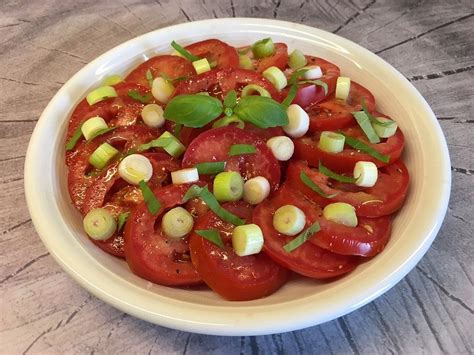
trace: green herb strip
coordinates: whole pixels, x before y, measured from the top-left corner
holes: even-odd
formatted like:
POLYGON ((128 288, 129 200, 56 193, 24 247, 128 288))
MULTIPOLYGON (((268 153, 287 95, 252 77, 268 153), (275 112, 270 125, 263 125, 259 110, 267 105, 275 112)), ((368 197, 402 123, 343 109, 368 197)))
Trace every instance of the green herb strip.
POLYGON ((249 122, 260 128, 266 128, 280 126, 284 126, 289 123, 286 111, 286 107, 283 105, 270 98, 266 97, 252 95, 250 96, 241 97, 239 102, 233 109, 234 112, 242 121, 249 122))
POLYGON ((342 175, 336 173, 332 171, 323 165, 320 160, 319 165, 319 171, 323 174, 337 181, 345 183, 355 183, 357 179, 355 178, 342 175))
POLYGON ((235 144, 231 146, 229 152, 229 156, 232 156, 244 154, 254 154, 256 153, 256 149, 253 145, 245 144, 235 144))
POLYGON ((128 219, 130 215, 130 212, 124 212, 119 214, 117 219, 118 221, 117 228, 117 232, 120 232, 124 225, 128 219))
POLYGON ((338 194, 333 194, 329 195, 324 192, 318 185, 314 183, 308 175, 303 171, 301 171, 300 175, 300 179, 303 183, 321 196, 325 198, 332 198, 336 196, 338 194))
POLYGON ((142 103, 145 104, 149 103, 152 99, 153 97, 151 93, 149 93, 145 95, 139 94, 141 93, 137 90, 131 90, 127 93, 129 97, 142 103))
POLYGON ((350 136, 342 134, 345 136, 345 144, 349 145, 351 147, 356 150, 358 150, 371 156, 376 159, 385 163, 388 163, 390 160, 390 156, 381 154, 376 150, 359 140, 350 136))
POLYGON ((228 211, 221 207, 219 203, 213 194, 208 190, 207 186, 202 189, 199 196, 216 215, 224 221, 231 223, 235 225, 241 225, 245 224, 245 221, 241 219, 237 216, 228 211))
POLYGON ((223 103, 226 108, 231 108, 231 109, 235 107, 237 103, 237 95, 235 90, 232 90, 228 92, 224 99, 223 103))
POLYGON ((164 117, 169 120, 183 125, 188 127, 197 128, 204 126, 221 115, 223 111, 223 106, 220 100, 210 96, 200 95, 178 95, 169 101, 164 111, 164 117))
POLYGON ((322 87, 324 91, 325 95, 325 97, 328 93, 328 84, 325 82, 321 80, 307 80, 303 81, 300 81, 299 84, 304 84, 308 83, 316 85, 322 87))
POLYGON ((286 107, 288 107, 292 102, 296 96, 298 88, 296 84, 292 84, 288 92, 288 93, 287 97, 283 100, 282 105, 286 107))
POLYGON ((210 175, 219 173, 223 171, 224 171, 226 162, 206 162, 204 163, 200 163, 195 165, 195 168, 197 168, 199 174, 203 174, 210 175))
POLYGON ((283 249, 288 253, 293 251, 302 245, 313 236, 316 232, 320 231, 320 226, 318 222, 315 222, 315 223, 305 230, 298 236, 283 246, 283 249))
POLYGON ((181 132, 183 126, 184 125, 180 124, 177 123, 174 128, 173 133, 173 134, 179 141, 181 132))
POLYGON ((371 143, 379 143, 380 139, 377 135, 373 127, 369 118, 364 111, 359 111, 355 112, 352 112, 352 114, 356 120, 358 124, 363 131, 370 142, 371 143))
POLYGON ((224 245, 220 236, 220 234, 217 230, 211 229, 213 230, 196 230, 195 233, 212 243, 221 248, 224 249, 224 245))
POLYGON ((202 192, 203 188, 197 185, 192 185, 187 191, 183 197, 183 203, 185 203, 192 199, 199 197, 200 193, 202 192))
POLYGON ((165 147, 172 142, 174 138, 172 137, 161 137, 146 143, 142 144, 137 147, 135 151, 136 152, 142 152, 152 148, 161 148, 165 147))
POLYGON ((183 47, 174 41, 172 41, 171 46, 172 47, 180 54, 184 57, 192 62, 201 59, 201 58, 192 54, 183 47))
POLYGON ((82 129, 82 124, 78 126, 71 137, 66 144, 66 150, 69 151, 73 149, 82 136, 82 132, 81 127, 82 129))
POLYGON ((119 127, 108 127, 110 128, 105 128, 100 130, 95 133, 90 137, 89 137, 88 141, 90 141, 99 136, 114 130, 119 127))
POLYGON ((362 99, 362 109, 364 113, 368 116, 371 122, 371 123, 375 123, 379 125, 385 127, 393 125, 391 124, 393 123, 389 121, 385 122, 379 120, 370 113, 364 99, 362 99))
POLYGON ((153 81, 154 79, 153 74, 149 68, 146 72, 145 76, 147 81, 148 81, 148 83, 150 87, 151 89, 153 85, 153 81))
POLYGON ((152 215, 156 215, 160 209, 161 208, 161 204, 160 203, 157 199, 153 192, 144 180, 139 181, 139 187, 143 195, 143 197, 149 211, 152 215))

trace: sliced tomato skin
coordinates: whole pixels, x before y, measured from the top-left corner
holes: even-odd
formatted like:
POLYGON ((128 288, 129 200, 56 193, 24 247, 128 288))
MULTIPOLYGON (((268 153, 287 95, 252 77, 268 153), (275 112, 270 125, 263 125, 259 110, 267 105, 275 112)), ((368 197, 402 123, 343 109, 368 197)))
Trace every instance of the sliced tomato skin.
MULTIPOLYGON (((224 222, 211 211, 197 220, 195 230, 204 230, 213 229, 219 231, 225 246, 223 249, 205 239, 194 232, 190 237, 189 245, 191 252, 191 260, 204 281, 208 286, 221 296, 232 301, 244 301, 262 298, 274 293, 287 281, 289 273, 287 269, 281 267, 275 263, 264 253, 241 257, 236 254, 233 249, 231 239, 232 232, 235 226, 229 223, 224 222)), ((240 217, 245 219, 247 223, 251 223, 252 211, 251 206, 243 202, 222 205, 224 208, 240 217)))
POLYGON ((345 172, 352 173, 355 165, 359 161, 371 161, 378 167, 386 166, 398 160, 400 157, 404 147, 404 135, 399 128, 394 136, 390 137, 384 142, 373 144, 367 142, 365 135, 359 126, 352 126, 341 130, 342 133, 360 140, 380 153, 384 155, 388 155, 389 159, 388 163, 383 162, 365 153, 357 151, 351 148, 345 148, 341 153, 329 153, 318 148, 320 132, 318 132, 312 137, 303 137, 294 140, 295 146, 295 157, 301 160, 306 160, 310 166, 317 167, 320 161, 328 168, 337 172, 345 172))
POLYGON ((81 211, 83 205, 87 190, 98 177, 86 176, 86 173, 90 165, 88 161, 90 156, 102 143, 106 142, 113 145, 119 142, 125 142, 125 146, 119 150, 124 152, 128 151, 143 143, 145 143, 159 136, 160 132, 159 130, 152 129, 143 125, 135 125, 133 126, 121 127, 97 137, 88 143, 84 141, 68 156, 68 188, 71 199, 77 209, 81 211))
POLYGON ((330 179, 326 176, 315 169, 310 169, 305 161, 292 161, 288 166, 286 177, 286 181, 297 190, 302 192, 312 200, 323 207, 331 203, 338 202, 343 202, 348 203, 355 207, 358 216, 375 218, 392 214, 401 208, 405 200, 409 185, 409 175, 406 167, 401 160, 399 160, 390 165, 380 168, 376 184, 372 187, 359 187, 354 184, 339 183, 334 181, 331 182, 332 186, 329 186, 330 179), (320 187, 323 192, 328 195, 336 195, 331 198, 326 198, 315 192, 301 181, 300 176, 302 172, 306 173, 313 182, 320 187))
POLYGON ((237 51, 235 48, 219 40, 215 39, 206 40, 194 43, 185 47, 192 54, 202 58, 207 58, 210 64, 211 63, 215 62, 216 68, 220 69, 225 68, 239 68, 239 59, 237 51))
POLYGON ((182 164, 183 167, 193 167, 198 163, 218 161, 226 161, 226 171, 239 171, 245 180, 258 176, 262 176, 267 178, 273 191, 278 188, 280 181, 280 168, 278 162, 271 151, 263 140, 257 136, 251 133, 232 126, 211 129, 198 136, 188 147, 183 157, 182 164), (230 147, 235 144, 252 144, 255 148, 257 153, 237 155, 230 157, 228 155, 230 147))
POLYGON ((253 63, 256 71, 261 73, 270 67, 274 66, 282 70, 284 70, 287 65, 288 61, 288 49, 286 43, 275 43, 275 53, 271 56, 259 59, 253 59, 253 63))
POLYGON ((287 186, 283 186, 273 198, 266 200, 255 208, 253 215, 253 222, 261 227, 264 237, 264 251, 277 263, 299 274, 309 277, 319 279, 333 278, 347 273, 353 270, 358 264, 358 259, 354 257, 336 254, 328 250, 322 248, 310 242, 306 242, 292 252, 288 253, 282 247, 295 238, 286 236, 277 232, 273 226, 273 215, 278 208, 284 205, 290 204, 296 206, 304 211, 306 216, 307 222, 305 229, 319 219, 321 210, 318 206, 304 198, 304 196, 295 190, 287 186))
POLYGON ((133 273, 147 280, 161 285, 174 286, 190 286, 202 283, 201 277, 192 264, 189 255, 188 237, 175 240, 166 237, 159 226, 156 230, 155 227, 156 221, 169 209, 181 204, 184 196, 191 184, 169 185, 153 191, 161 205, 160 209, 155 216, 150 213, 145 202, 141 203, 134 208, 126 224, 124 232, 124 249, 126 261, 133 273))
POLYGON ((354 255, 366 257, 373 257, 382 251, 390 238, 391 226, 391 216, 383 216, 385 217, 374 218, 358 217, 358 226, 354 227, 350 227, 338 224, 334 222, 327 220, 323 217, 318 218, 321 230, 310 239, 310 242, 322 248, 327 249, 335 253, 345 255, 354 255))

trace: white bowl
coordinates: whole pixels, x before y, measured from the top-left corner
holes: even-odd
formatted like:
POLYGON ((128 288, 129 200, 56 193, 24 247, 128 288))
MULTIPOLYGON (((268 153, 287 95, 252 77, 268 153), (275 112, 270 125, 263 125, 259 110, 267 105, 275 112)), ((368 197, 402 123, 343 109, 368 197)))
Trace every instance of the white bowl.
POLYGON ((34 224, 46 247, 61 266, 80 284, 100 299, 127 313, 159 325, 191 332, 220 335, 260 335, 294 330, 322 323, 349 313, 376 298, 392 287, 412 269, 429 248, 443 221, 449 198, 451 181, 450 160, 444 136, 432 111, 418 91, 396 70, 376 55, 350 41, 333 34, 303 25, 273 20, 240 18, 201 21, 178 25, 155 31, 131 40, 107 52, 83 68, 62 87, 46 107, 32 135, 26 158, 25 171, 25 187, 28 206, 34 224), (237 46, 251 43, 258 39, 271 36, 273 40, 287 43, 291 49, 298 48, 309 54, 317 55, 339 65, 343 73, 370 89, 376 98, 378 109, 396 119, 405 134, 406 144, 404 159, 411 174, 410 190, 406 203, 394 221, 392 237, 384 251, 374 259, 360 266, 350 274, 327 284, 304 278, 294 280, 272 295, 263 299, 245 302, 228 302, 209 290, 186 290, 155 285, 132 274, 124 261, 107 255, 91 243, 84 235, 80 216, 70 201, 67 190, 64 157, 65 134, 68 118, 74 107, 97 82, 107 75, 127 73, 132 67, 158 53, 170 52, 169 43, 174 40, 184 44, 208 38, 217 38, 237 46))

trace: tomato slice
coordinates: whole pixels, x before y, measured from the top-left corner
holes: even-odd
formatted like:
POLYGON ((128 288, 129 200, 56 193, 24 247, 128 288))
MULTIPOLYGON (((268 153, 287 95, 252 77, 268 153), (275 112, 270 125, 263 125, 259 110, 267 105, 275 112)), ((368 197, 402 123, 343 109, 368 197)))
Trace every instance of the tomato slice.
POLYGON ((215 64, 215 68, 221 69, 226 68, 239 68, 239 59, 238 54, 235 48, 219 40, 215 39, 210 39, 191 44, 185 47, 192 54, 202 58, 207 58, 210 64, 215 64))
POLYGON ((262 176, 267 178, 273 191, 278 188, 280 181, 280 170, 278 162, 271 151, 263 140, 254 134, 232 126, 212 129, 201 134, 189 145, 183 157, 182 163, 183 167, 191 167, 203 162, 226 161, 225 171, 235 171, 239 172, 245 180, 258 176, 262 176), (229 150, 233 144, 252 144, 255 148, 257 153, 229 156, 229 150))
POLYGON ((106 142, 117 148, 120 152, 126 152, 141 144, 145 143, 159 136, 159 131, 142 125, 133 125, 135 126, 120 127, 112 131, 97 137, 89 142, 83 141, 68 158, 69 163, 68 178, 68 186, 69 194, 73 202, 77 209, 81 210, 86 195, 86 191, 100 175, 94 174, 87 174, 91 167, 88 161, 90 156, 102 143, 106 142))
MULTIPOLYGON (((223 249, 195 233, 191 234, 189 242, 192 262, 206 284, 222 297, 232 301, 243 301, 256 299, 268 296, 276 291, 286 282, 289 275, 289 271, 275 263, 263 252, 258 254, 241 257, 234 252, 232 245, 232 232, 235 226, 229 223, 224 222, 211 211, 198 219, 194 230, 207 230, 212 229, 218 231, 224 244, 223 249)), ((246 223, 251 223, 252 211, 251 206, 243 202, 238 202, 224 205, 225 209, 246 220, 246 223)))
POLYGON ((275 43, 275 53, 271 56, 259 59, 253 59, 253 63, 256 71, 260 73, 264 71, 268 68, 272 66, 278 67, 279 69, 284 70, 287 65, 288 61, 288 49, 286 43, 275 43))
POLYGON ((309 131, 311 132, 327 130, 334 130, 348 127, 356 123, 351 112, 360 111, 362 108, 362 101, 364 101, 368 107, 369 111, 373 111, 375 107, 375 100, 372 94, 362 86, 354 82, 352 82, 349 96, 346 102, 334 98, 334 95, 330 95, 327 100, 318 103, 314 103, 305 109, 310 117, 310 126, 309 131))
POLYGON ((392 136, 384 140, 380 143, 374 144, 369 143, 364 133, 358 125, 340 130, 344 134, 358 139, 377 151, 381 154, 389 156, 389 162, 385 163, 379 160, 374 158, 368 154, 353 149, 349 147, 338 153, 329 153, 322 150, 318 147, 320 132, 316 132, 312 137, 304 137, 294 140, 295 144, 295 157, 299 159, 308 161, 309 165, 315 167, 319 166, 319 161, 329 168, 337 172, 353 172, 353 168, 357 161, 373 161, 377 167, 385 166, 394 162, 399 159, 404 147, 404 136, 400 129, 392 136))
POLYGON ((321 209, 313 203, 305 199, 304 196, 291 188, 284 185, 273 198, 266 200, 255 208, 253 215, 253 222, 261 227, 264 237, 264 251, 276 262, 299 274, 313 278, 322 279, 330 278, 342 275, 351 271, 357 266, 359 260, 355 257, 336 254, 328 250, 321 248, 313 243, 306 242, 292 252, 286 252, 282 247, 295 238, 278 233, 273 226, 273 216, 276 210, 281 206, 289 204, 294 205, 301 209, 305 212, 307 223, 306 228, 319 219, 321 213, 321 209))
POLYGON ((378 217, 391 214, 399 210, 403 204, 406 196, 409 184, 409 175, 407 169, 401 159, 387 166, 379 168, 378 178, 376 184, 372 187, 359 187, 354 184, 340 183, 329 178, 315 169, 310 169, 306 162, 299 161, 290 163, 287 170, 287 182, 323 207, 334 202, 343 202, 348 203, 355 207, 358 216, 371 217, 378 217), (336 194, 336 197, 328 198, 323 197, 304 184, 300 178, 301 172, 305 172, 311 179, 314 183, 320 187, 322 191, 328 195, 336 194))
POLYGON ((153 190, 162 207, 156 215, 152 215, 148 210, 146 203, 141 203, 134 208, 126 224, 124 232, 124 248, 126 261, 133 273, 145 279, 158 284, 170 286, 187 286, 199 284, 203 281, 191 262, 187 237, 179 239, 167 238, 157 220, 168 210, 182 203, 182 199, 191 184, 182 185, 171 185, 153 190))
POLYGON ((150 70, 154 78, 158 77, 164 74, 171 79, 175 79, 183 77, 190 77, 195 75, 195 71, 191 62, 179 56, 169 55, 159 55, 151 58, 141 64, 128 74, 125 79, 126 82, 142 84, 145 87, 149 87, 149 83, 146 76, 147 71, 150 70))
POLYGON ((89 105, 85 98, 77 105, 72 114, 69 121, 67 135, 67 141, 71 137, 80 125, 89 118, 96 116, 100 116, 107 122, 109 126, 127 126, 135 124, 139 121, 142 108, 144 104, 129 97, 128 93, 133 90, 137 91, 142 95, 147 95, 150 91, 148 88, 138 84, 122 82, 114 86, 119 97, 107 99, 93 105, 89 105))
POLYGON ((327 95, 334 93, 336 87, 337 79, 340 75, 340 70, 338 66, 332 63, 321 58, 316 57, 312 56, 306 55, 307 62, 307 66, 320 66, 323 76, 319 79, 325 82, 328 86, 328 91, 327 95))

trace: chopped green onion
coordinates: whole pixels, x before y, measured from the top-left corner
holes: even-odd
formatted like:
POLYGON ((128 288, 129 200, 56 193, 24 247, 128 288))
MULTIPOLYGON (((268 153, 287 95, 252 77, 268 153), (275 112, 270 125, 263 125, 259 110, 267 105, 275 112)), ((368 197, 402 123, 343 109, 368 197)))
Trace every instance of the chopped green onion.
POLYGON ((196 230, 195 233, 202 237, 211 242, 217 246, 223 249, 224 245, 220 236, 220 234, 217 230, 211 229, 213 230, 196 230))
POLYGON ((219 202, 226 202, 237 201, 241 199, 243 194, 244 181, 241 175, 237 172, 231 171, 219 173, 215 178, 213 182, 213 193, 216 198, 219 202))
POLYGON ((90 106, 95 104, 108 98, 111 98, 119 96, 118 95, 115 89, 111 86, 102 86, 92 91, 86 96, 86 100, 90 106))
POLYGON ((153 85, 153 83, 154 77, 152 72, 149 68, 146 72, 145 76, 147 81, 148 81, 148 83, 150 87, 150 89, 153 85))
POLYGON ((181 55, 185 58, 193 62, 201 59, 201 58, 192 54, 184 48, 174 41, 172 41, 171 46, 181 55))
POLYGON ((256 149, 253 145, 245 144, 235 144, 233 145, 232 145, 229 152, 229 156, 233 156, 243 154, 251 154, 256 153, 256 149))
POLYGON ((239 64, 240 68, 248 70, 252 70, 253 69, 253 65, 251 60, 247 55, 243 54, 239 54, 239 64))
POLYGON ((310 69, 304 68, 296 71, 291 75, 288 81, 289 84, 295 84, 297 83, 299 78, 310 69))
POLYGON ((236 116, 235 115, 231 115, 233 116, 224 117, 218 120, 213 123, 212 127, 215 128, 222 127, 230 125, 228 124, 236 123, 236 127, 242 129, 245 127, 245 123, 236 116))
POLYGON ((337 181, 345 183, 355 183, 357 180, 357 178, 351 177, 346 176, 338 174, 332 171, 323 165, 320 160, 319 165, 319 171, 323 174, 337 181))
POLYGON ((287 107, 290 105, 296 96, 297 92, 298 89, 296 84, 292 84, 288 93, 287 97, 282 101, 282 105, 286 106, 287 107))
POLYGON ((241 92, 241 96, 243 97, 255 94, 256 93, 258 93, 260 96, 269 97, 271 98, 271 94, 264 88, 258 85, 254 84, 249 84, 244 87, 241 92))
POLYGON ((379 118, 374 118, 374 120, 372 123, 374 129, 377 135, 381 138, 388 138, 392 136, 396 133, 398 126, 396 122, 390 119, 383 117, 377 117, 379 118))
POLYGON ((280 91, 281 90, 285 87, 287 86, 287 79, 285 75, 279 68, 275 66, 272 66, 268 68, 261 74, 265 77, 264 78, 271 82, 276 89, 280 91))
POLYGON ((83 135, 85 139, 89 141, 93 135, 97 132, 108 128, 107 124, 103 118, 99 116, 89 117, 85 122, 82 123, 81 130, 83 135))
POLYGON ((272 56, 275 52, 275 47, 273 42, 271 38, 265 38, 254 43, 251 48, 253 53, 254 57, 258 59, 267 57, 272 56))
POLYGON ((187 191, 183 197, 183 203, 185 203, 192 199, 199 197, 200 194, 203 189, 203 188, 197 185, 192 185, 187 191))
POLYGON ((320 226, 318 222, 315 222, 315 223, 305 230, 298 236, 282 247, 288 253, 293 251, 299 247, 312 237, 312 235, 319 231, 320 231, 320 226))
POLYGON ((202 189, 199 196, 216 215, 224 221, 231 223, 235 225, 241 225, 245 224, 245 220, 240 219, 240 218, 232 213, 221 207, 219 203, 213 194, 208 190, 207 186, 202 189))
POLYGON ((141 191, 148 210, 152 215, 156 215, 160 209, 161 208, 161 204, 160 203, 157 199, 153 192, 144 180, 143 182, 143 180, 139 182, 139 187, 141 191))
POLYGON ((226 162, 207 162, 203 163, 195 164, 195 168, 197 168, 199 174, 203 174, 208 175, 217 174, 223 171, 224 171, 226 162))
POLYGON ((145 95, 141 95, 139 91, 137 90, 131 90, 128 92, 128 96, 133 99, 138 101, 144 104, 146 104, 150 102, 151 99, 152 101, 153 95, 150 93, 149 93, 145 95))
POLYGON ((296 49, 289 55, 288 60, 288 64, 292 69, 296 70, 301 68, 305 66, 307 63, 306 57, 304 55, 300 50, 296 49))
POLYGON ((88 212, 84 218, 83 223, 83 227, 85 231, 92 239, 97 240, 105 240, 111 237, 115 233, 116 229, 116 222, 114 218, 110 212, 106 209, 102 208, 96 208, 88 212))
POLYGON ((119 232, 122 228, 128 219, 130 215, 130 212, 122 212, 124 213, 120 213, 117 219, 118 221, 117 228, 117 232, 119 232))
POLYGON ((363 131, 371 143, 379 143, 380 139, 377 135, 372 126, 369 118, 365 112, 363 111, 360 111, 356 112, 352 112, 352 114, 363 131))
POLYGON ((347 203, 341 202, 337 202, 335 203, 331 203, 324 207, 323 212, 323 217, 330 221, 350 227, 356 227, 358 223, 357 216, 355 212, 355 208, 351 205, 347 203))
POLYGON ((186 148, 177 138, 167 131, 165 131, 160 137, 147 143, 139 145, 137 148, 137 151, 140 152, 153 148, 163 148, 167 153, 176 158, 183 154, 186 148))
POLYGON ((344 147, 345 140, 345 136, 341 134, 328 131, 323 131, 320 135, 320 139, 318 145, 319 148, 324 151, 330 153, 338 153, 343 151, 344 147))
POLYGON ((333 194, 329 195, 324 192, 318 185, 314 183, 308 175, 303 171, 300 174, 300 179, 303 183, 321 196, 325 198, 332 198, 336 196, 338 194, 333 194))
POLYGON ((345 143, 353 148, 353 149, 358 150, 371 156, 376 159, 385 163, 388 163, 390 160, 390 156, 381 154, 376 150, 359 140, 355 138, 345 135, 345 143))
POLYGON ((89 159, 89 163, 95 167, 95 168, 100 169, 104 168, 112 158, 116 156, 120 152, 108 143, 103 143, 90 155, 89 159))
POLYGON ((232 90, 228 92, 224 98, 223 105, 227 108, 234 108, 237 103, 237 95, 235 90, 232 90))
POLYGON ((106 77, 102 83, 102 85, 108 86, 112 86, 117 84, 123 81, 123 78, 119 75, 114 75, 106 77))
POLYGON ((82 129, 82 124, 78 126, 71 137, 66 144, 66 150, 69 151, 73 149, 79 140, 82 136, 82 132, 81 127, 82 129))
POLYGON ((211 70, 211 67, 207 59, 205 58, 197 60, 196 60, 192 62, 192 64, 195 70, 198 75, 206 72, 211 70))

